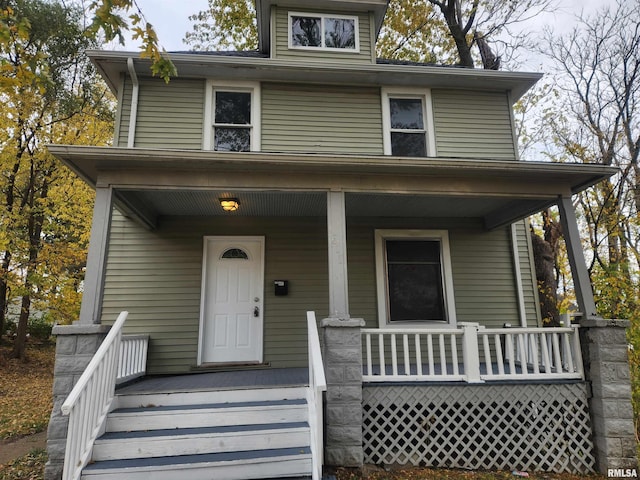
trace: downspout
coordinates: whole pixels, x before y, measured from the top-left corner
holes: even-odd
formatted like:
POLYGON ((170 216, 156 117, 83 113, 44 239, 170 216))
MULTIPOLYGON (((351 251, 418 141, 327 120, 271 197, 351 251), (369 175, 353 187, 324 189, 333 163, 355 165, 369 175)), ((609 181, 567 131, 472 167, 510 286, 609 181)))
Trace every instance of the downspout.
POLYGON ((520 263, 520 257, 518 247, 516 224, 511 224, 511 235, 513 255, 514 269, 516 284, 516 289, 518 304, 518 308, 520 320, 520 325, 523 327, 527 327, 526 309, 525 305, 521 272, 520 263))
POLYGON ((130 56, 127 61, 128 70, 131 78, 133 87, 132 91, 131 106, 129 120, 129 127, 127 141, 127 148, 134 148, 135 138, 135 132, 137 120, 138 97, 139 89, 139 82, 135 71, 133 59, 130 56))

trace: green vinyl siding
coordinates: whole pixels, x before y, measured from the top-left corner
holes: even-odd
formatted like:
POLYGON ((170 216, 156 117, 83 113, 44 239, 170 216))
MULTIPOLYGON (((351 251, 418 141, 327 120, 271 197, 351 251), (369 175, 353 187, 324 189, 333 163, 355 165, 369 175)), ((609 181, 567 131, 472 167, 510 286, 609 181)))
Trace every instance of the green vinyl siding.
POLYGON ((504 228, 486 233, 475 220, 411 219, 352 219, 347 230, 348 246, 350 311, 351 317, 364 318, 368 327, 375 329, 378 325, 377 312, 374 233, 376 229, 448 229, 449 236, 457 322, 477 322, 483 325, 501 327, 504 323, 519 324, 519 316, 516 285, 513 266, 510 228, 504 228))
POLYGON ((445 90, 435 89, 431 91, 432 97, 437 153, 437 157, 452 157, 481 158, 503 160, 516 160, 515 147, 507 92, 486 92, 455 90, 445 90))
MULTIPOLYGON (((282 217, 164 217, 155 231, 148 231, 115 212, 112 225, 103 299, 102 322, 110 325, 122 309, 130 312, 124 333, 150 335, 149 374, 185 373, 196 367, 197 359, 202 269, 203 237, 211 235, 265 236, 264 360, 274 367, 306 366, 306 311, 314 310, 319 320, 328 315, 328 290, 326 218, 282 217), (288 296, 274 296, 274 280, 289 280, 288 296)), ((459 219, 415 219, 349 218, 347 229, 347 247, 350 314, 355 318, 364 318, 368 327, 378 327, 377 312, 374 229, 445 229, 449 231, 457 320, 499 327, 505 323, 520 324, 509 227, 489 232, 483 231, 479 221, 459 219)), ((529 325, 536 324, 532 279, 524 271, 528 262, 525 229, 520 227, 518 241, 529 325)))
POLYGON ((311 86, 292 84, 262 84, 262 150, 268 152, 300 152, 323 153, 382 154, 382 117, 379 90, 370 88, 311 86))
POLYGON ((119 124, 118 135, 114 142, 116 147, 127 147, 129 127, 130 122, 132 91, 132 85, 129 77, 125 76, 121 87, 123 90, 121 103, 118 107, 120 112, 119 119, 119 124))
POLYGON ((477 322, 488 327, 501 327, 505 323, 516 325, 520 323, 516 280, 515 280, 510 228, 506 227, 489 232, 476 232, 454 231, 450 232, 453 278, 457 318, 458 322, 477 322))
POLYGON ((335 64, 374 63, 374 58, 372 57, 371 24, 370 16, 367 12, 358 14, 359 34, 359 52, 351 52, 346 49, 344 51, 301 49, 290 49, 288 43, 288 25, 289 19, 288 12, 293 11, 299 13, 315 13, 347 15, 353 15, 349 12, 341 11, 320 11, 313 9, 301 8, 288 8, 274 7, 276 13, 275 44, 273 48, 272 56, 280 60, 310 62, 323 62, 335 64))
POLYGON ((174 78, 168 85, 162 79, 140 79, 140 84, 135 147, 159 148, 202 149, 202 133, 203 129, 205 81, 174 78))
POLYGON ((148 370, 150 374, 184 373, 196 366, 197 358, 202 269, 203 237, 210 235, 248 235, 265 236, 264 360, 274 367, 306 366, 306 310, 316 310, 319 320, 328 314, 328 288, 326 230, 326 218, 243 218, 237 223, 236 219, 195 217, 187 218, 165 217, 157 230, 149 232, 115 212, 112 226, 103 300, 102 322, 110 325, 122 309, 130 312, 125 328, 125 334, 150 334, 148 370), (280 279, 289 280, 289 296, 275 297, 273 282, 280 279))
POLYGON ((539 301, 537 290, 537 284, 533 259, 533 253, 530 235, 529 224, 526 219, 516 223, 516 228, 517 242, 519 251, 520 269, 522 281, 526 315, 528 326, 534 327, 542 325, 540 316, 539 301))
MULTIPOLYGON (((202 149, 203 120, 204 114, 204 96, 205 80, 191 80, 174 78, 168 85, 161 79, 140 78, 137 115, 134 147, 143 148, 157 148, 202 149)), ((117 146, 126 147, 130 120, 132 93, 131 79, 127 77, 124 84, 123 100, 121 105, 120 126, 117 146)))

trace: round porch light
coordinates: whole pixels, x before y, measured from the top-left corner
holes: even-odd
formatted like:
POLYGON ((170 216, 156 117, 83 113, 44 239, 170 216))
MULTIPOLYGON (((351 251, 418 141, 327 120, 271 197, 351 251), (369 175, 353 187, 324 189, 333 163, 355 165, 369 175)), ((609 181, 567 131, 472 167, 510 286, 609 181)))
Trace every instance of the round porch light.
POLYGON ((224 211, 235 211, 239 208, 240 202, 235 198, 220 198, 219 200, 220 204, 224 211))

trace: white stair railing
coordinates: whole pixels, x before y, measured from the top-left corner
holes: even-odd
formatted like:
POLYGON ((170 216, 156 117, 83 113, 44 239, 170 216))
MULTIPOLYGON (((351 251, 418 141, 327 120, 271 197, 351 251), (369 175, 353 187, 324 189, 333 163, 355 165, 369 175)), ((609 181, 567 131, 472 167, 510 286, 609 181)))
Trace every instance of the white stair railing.
POLYGON ((321 353, 319 338, 316 321, 315 312, 307 311, 308 337, 309 382, 307 398, 309 413, 309 422, 311 433, 312 475, 312 480, 320 480, 322 477, 323 461, 324 456, 323 449, 323 393, 327 388, 321 353))
POLYGON ((393 329, 362 329, 363 341, 363 381, 464 381, 468 383, 502 380, 519 380, 584 379, 583 366, 577 325, 562 327, 485 328, 476 323, 465 322, 452 329, 433 328, 393 329))
POLYGON ((129 313, 122 311, 82 375, 61 407, 63 414, 69 416, 69 422, 62 480, 76 480, 80 478, 82 470, 89 462, 94 441, 103 431, 106 416, 111 406, 113 400, 119 359, 123 325, 129 313))

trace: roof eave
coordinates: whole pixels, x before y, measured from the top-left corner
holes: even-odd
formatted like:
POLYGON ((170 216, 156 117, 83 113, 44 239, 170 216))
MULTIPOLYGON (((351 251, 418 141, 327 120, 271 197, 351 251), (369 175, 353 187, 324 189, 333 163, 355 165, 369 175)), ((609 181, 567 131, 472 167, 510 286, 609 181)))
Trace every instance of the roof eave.
MULTIPOLYGON (((267 58, 210 55, 195 53, 171 53, 171 58, 177 68, 179 77, 194 78, 204 78, 214 75, 219 78, 242 78, 247 80, 262 81, 340 84, 371 86, 398 85, 403 86, 420 86, 432 88, 452 88, 490 90, 502 90, 511 92, 511 99, 514 103, 541 78, 543 74, 528 72, 510 72, 442 66, 377 64, 333 64, 292 62, 267 58)), ((127 72, 127 58, 133 58, 137 73, 142 76, 150 73, 150 60, 140 59, 138 53, 132 52, 91 50, 87 53, 114 92, 119 82, 120 74, 127 72)))

